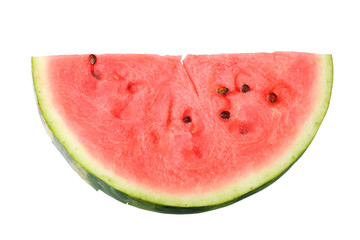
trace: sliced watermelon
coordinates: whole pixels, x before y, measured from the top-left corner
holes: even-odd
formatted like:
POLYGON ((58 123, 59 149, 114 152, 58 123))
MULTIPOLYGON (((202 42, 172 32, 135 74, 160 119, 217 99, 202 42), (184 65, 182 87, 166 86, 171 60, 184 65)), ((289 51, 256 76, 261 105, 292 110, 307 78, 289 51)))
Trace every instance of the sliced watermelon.
POLYGON ((252 194, 271 184, 290 168, 306 149, 314 137, 328 109, 332 86, 332 55, 289 52, 269 53, 204 55, 188 55, 183 59, 179 56, 137 55, 83 55, 36 57, 32 58, 34 83, 39 109, 45 126, 54 143, 75 170, 92 186, 125 203, 149 210, 170 213, 192 213, 205 211, 228 205, 252 194))

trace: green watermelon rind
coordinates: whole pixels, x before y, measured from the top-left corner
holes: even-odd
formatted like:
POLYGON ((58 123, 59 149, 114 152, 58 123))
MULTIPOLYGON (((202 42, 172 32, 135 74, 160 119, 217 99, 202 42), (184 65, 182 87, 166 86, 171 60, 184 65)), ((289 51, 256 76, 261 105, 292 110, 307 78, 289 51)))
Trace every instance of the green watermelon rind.
POLYGON ((215 209, 226 206, 245 198, 265 188, 270 185, 283 175, 301 156, 310 144, 315 136, 326 114, 330 102, 333 79, 333 64, 331 55, 319 55, 321 73, 320 77, 321 81, 318 100, 312 115, 307 124, 305 124, 302 134, 291 148, 287 152, 282 159, 272 166, 265 169, 261 172, 249 177, 241 184, 235 182, 230 184, 228 188, 206 195, 199 195, 187 197, 181 196, 169 196, 165 194, 157 193, 152 192, 139 186, 135 186, 107 171, 97 164, 86 152, 78 142, 59 115, 57 111, 52 105, 52 95, 47 91, 48 83, 46 80, 46 62, 44 57, 32 57, 32 64, 34 87, 39 111, 43 124, 54 144, 66 159, 72 168, 86 181, 97 190, 101 190, 105 193, 124 203, 140 208, 157 212, 184 214, 202 212, 215 209))

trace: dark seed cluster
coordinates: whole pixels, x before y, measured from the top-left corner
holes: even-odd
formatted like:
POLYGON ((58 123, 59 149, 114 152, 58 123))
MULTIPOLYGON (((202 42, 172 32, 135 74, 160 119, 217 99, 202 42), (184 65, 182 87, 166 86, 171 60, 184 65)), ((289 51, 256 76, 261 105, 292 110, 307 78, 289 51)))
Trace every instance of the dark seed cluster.
MULTIPOLYGON (((221 95, 225 95, 229 93, 229 89, 226 87, 221 87, 216 90, 217 93, 221 95)), ((272 92, 267 96, 267 100, 271 102, 271 103, 275 103, 277 100, 277 95, 272 92)), ((229 111, 223 111, 220 113, 220 117, 224 119, 229 119, 231 115, 229 111)), ((89 61, 91 65, 95 65, 97 58, 94 54, 90 54, 89 57, 89 61)), ((242 93, 246 93, 250 91, 250 87, 246 84, 241 85, 241 91, 242 93)), ((184 123, 190 123, 192 120, 190 116, 186 116, 182 119, 184 123)), ((96 78, 100 79, 100 74, 94 71, 92 66, 92 75, 96 78)), ((241 130, 241 134, 245 135, 246 133, 247 135, 247 128, 242 126, 241 130)))
MULTIPOLYGON (((229 89, 226 87, 221 87, 217 89, 216 92, 221 95, 225 95, 229 93, 229 89)), ((222 111, 220 115, 221 117, 221 118, 225 119, 229 119, 231 114, 230 113, 229 111, 223 111, 223 113, 222 111)), ((244 93, 248 92, 250 91, 250 87, 246 84, 243 84, 241 87, 241 91, 244 93)))
MULTIPOLYGON (((225 95, 229 93, 229 89, 226 87, 221 87, 216 90, 218 94, 223 95, 225 95)), ((272 102, 270 103, 275 103, 277 100, 277 96, 275 93, 271 92, 267 97, 268 101, 272 102)), ((220 117, 224 119, 229 119, 231 115, 229 111, 224 111, 220 113, 220 117)), ((250 91, 251 90, 249 86, 250 85, 244 84, 241 87, 241 91, 242 93, 246 93, 250 91)), ((247 132, 246 128, 243 128, 241 131, 242 134, 246 134, 247 132)))

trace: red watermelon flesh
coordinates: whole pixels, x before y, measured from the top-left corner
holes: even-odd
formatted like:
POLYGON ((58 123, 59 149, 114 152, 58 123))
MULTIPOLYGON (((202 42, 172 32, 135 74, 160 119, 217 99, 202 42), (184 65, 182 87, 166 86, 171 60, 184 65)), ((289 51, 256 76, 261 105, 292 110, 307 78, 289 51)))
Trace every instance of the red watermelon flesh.
POLYGON ((97 55, 95 64, 90 63, 88 55, 56 56, 33 58, 34 81, 40 110, 51 131, 75 161, 86 170, 115 189, 124 192, 132 197, 167 206, 186 207, 195 207, 220 204, 250 192, 283 172, 301 155, 313 138, 326 111, 330 97, 332 81, 331 56, 305 53, 280 52, 276 53, 201 55, 188 55, 182 60, 180 56, 136 55, 97 55))

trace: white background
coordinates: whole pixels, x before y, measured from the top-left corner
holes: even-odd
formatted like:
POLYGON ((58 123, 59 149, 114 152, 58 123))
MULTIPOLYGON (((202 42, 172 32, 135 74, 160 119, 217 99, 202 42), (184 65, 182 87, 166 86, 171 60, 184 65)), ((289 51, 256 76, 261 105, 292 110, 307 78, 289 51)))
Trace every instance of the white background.
POLYGON ((248 1, 244 4, 240 1, 125 1, 30 1, 0 1, 0 107, 0 185, 0 239, 247 239, 360 239, 360 155, 360 116, 360 73, 360 10, 355 1, 248 1), (31 56, 60 54, 97 53, 155 53, 160 54, 267 52, 286 50, 334 54, 334 82, 332 99, 328 113, 314 141, 303 156, 290 171, 274 184, 259 193, 228 207, 206 213, 191 215, 168 215, 146 211, 122 204, 100 192, 96 192, 75 173, 52 144, 41 124, 32 87, 31 66, 31 56))

